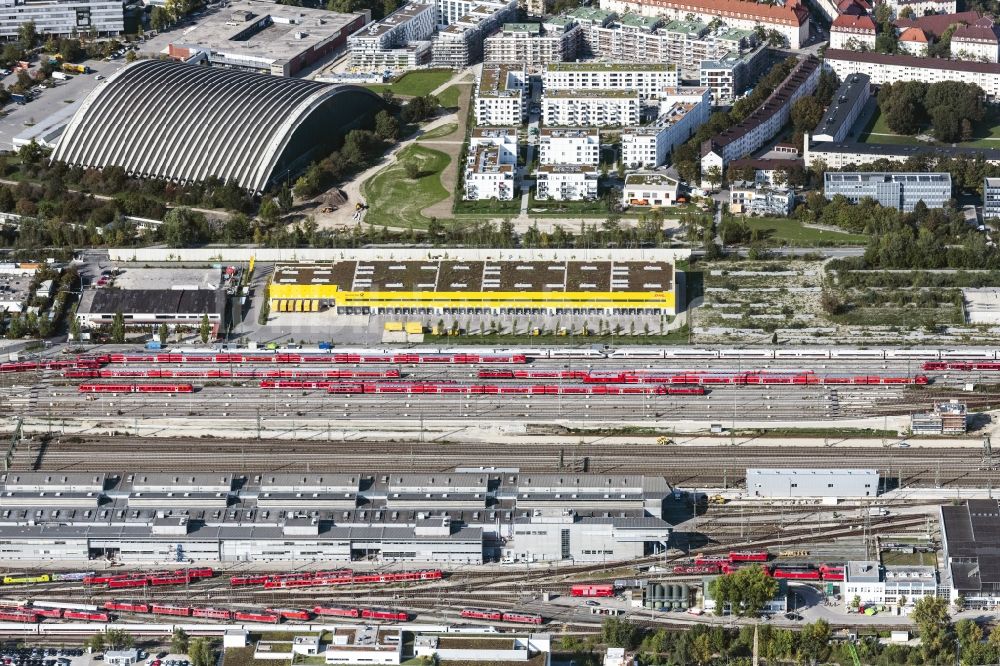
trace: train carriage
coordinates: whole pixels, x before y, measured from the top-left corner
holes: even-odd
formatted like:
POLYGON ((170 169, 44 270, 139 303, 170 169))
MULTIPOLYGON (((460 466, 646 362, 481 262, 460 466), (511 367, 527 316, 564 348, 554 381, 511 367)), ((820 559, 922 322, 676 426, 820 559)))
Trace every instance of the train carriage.
POLYGON ((281 621, 281 616, 276 613, 245 611, 235 611, 232 618, 238 621, 253 622, 276 624, 281 621))
POLYGON ((471 608, 467 608, 460 611, 460 616, 464 618, 494 621, 502 621, 503 613, 498 610, 471 608))
POLYGON ((519 612, 503 612, 503 621, 508 622, 522 624, 540 625, 543 624, 544 620, 541 615, 519 612))
POLYGON ((614 596, 614 586, 611 584, 576 584, 571 586, 571 596, 576 597, 610 597, 614 596))
POLYGON ((357 608, 333 606, 317 606, 312 609, 313 613, 318 616, 328 616, 341 617, 356 618, 360 617, 360 612, 357 608))
POLYGON ((150 606, 146 603, 115 601, 108 601, 102 606, 105 610, 135 613, 150 613, 150 606))
POLYGON ((409 613, 405 611, 398 611, 389 609, 367 608, 362 610, 361 617, 367 619, 387 620, 391 621, 402 622, 409 621, 410 617, 409 613))
POLYGON ((205 608, 193 608, 191 611, 191 617, 197 617, 223 620, 228 620, 232 619, 233 612, 225 609, 205 608))
POLYGON ((159 604, 152 604, 149 611, 154 614, 177 616, 187 617, 191 615, 191 607, 159 604))

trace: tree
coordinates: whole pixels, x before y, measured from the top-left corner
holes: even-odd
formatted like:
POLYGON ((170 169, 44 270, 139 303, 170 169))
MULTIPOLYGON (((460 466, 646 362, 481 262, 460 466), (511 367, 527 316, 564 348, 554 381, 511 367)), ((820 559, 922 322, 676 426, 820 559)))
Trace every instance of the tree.
POLYGON ((28 143, 23 145, 18 151, 18 156, 21 162, 25 164, 34 165, 38 164, 44 156, 43 148, 33 139, 28 143))
POLYGON ((163 7, 158 6, 154 6, 151 12, 150 19, 150 26, 158 32, 164 30, 170 25, 171 21, 169 14, 163 7))
POLYGON ((634 648, 640 642, 642 635, 642 628, 628 620, 612 617, 602 621, 601 632, 601 641, 605 644, 611 647, 622 647, 628 649, 634 648))
POLYGON ((913 19, 915 18, 915 13, 912 7, 908 6, 905 6, 899 11, 898 18, 913 19))
POLYGON ((733 614, 749 617, 757 617, 767 602, 774 598, 779 589, 779 583, 773 579, 758 565, 738 570, 734 573, 717 577, 710 582, 709 590, 716 603, 715 614, 721 615, 727 605, 733 614))
POLYGON ((382 110, 375 117, 375 132, 378 137, 385 141, 396 141, 399 135, 399 123, 388 111, 382 110))
POLYGON ((190 10, 189 0, 166 0, 164 7, 172 22, 175 22, 184 17, 190 10))
POLYGON ((70 318, 69 336, 71 340, 76 341, 80 340, 80 331, 79 322, 75 314, 71 313, 70 318))
POLYGON ((207 313, 204 313, 200 325, 200 336, 203 343, 207 343, 211 332, 211 327, 207 313))
POLYGON ((974 620, 968 619, 963 619, 955 624, 955 630, 960 646, 965 650, 982 641, 984 633, 982 629, 974 620))
POLYGON ((112 342, 119 344, 123 344, 125 341, 125 332, 124 315, 120 310, 114 314, 110 332, 112 342))
POLYGON ((187 652, 193 666, 212 666, 215 661, 215 656, 213 647, 211 641, 206 637, 199 637, 190 641, 187 652))
POLYGON ((123 629, 110 628, 105 631, 104 638, 104 642, 108 648, 114 650, 127 649, 132 647, 135 643, 134 638, 129 632, 123 629))
POLYGON ((918 629, 921 640, 921 653, 926 663, 938 663, 942 661, 952 661, 954 657, 954 633, 948 610, 948 601, 934 596, 924 596, 915 604, 911 617, 918 629))
POLYGON ((792 106, 790 112, 790 116, 795 132, 807 132, 812 130, 822 120, 824 109, 820 101, 815 96, 806 96, 796 101, 792 106))
POLYGON ((18 39, 24 47, 24 48, 29 49, 33 48, 37 42, 38 36, 35 24, 33 21, 28 21, 21 24, 18 29, 18 39))
POLYGON ((700 666, 704 666, 710 663, 714 654, 713 650, 710 643, 710 639, 708 633, 703 633, 694 638, 691 644, 691 658, 700 666))
POLYGON ((280 210, 278 205, 272 197, 266 196, 261 204, 258 215, 264 221, 269 224, 274 224, 279 218, 280 214, 280 210))
POLYGON ((707 169, 705 176, 705 180, 710 184, 713 189, 719 185, 723 179, 722 169, 718 165, 713 165, 707 169))
POLYGON ((404 164, 404 169, 408 178, 413 181, 421 176, 421 170, 419 164, 414 160, 407 160, 404 164))
POLYGON ((188 634, 180 627, 176 627, 173 632, 171 639, 171 652, 177 654, 184 654, 188 652, 189 640, 188 634))
POLYGON ((837 76, 832 70, 822 69, 815 94, 816 98, 824 105, 829 105, 840 84, 837 76))
POLYGON ((105 647, 105 637, 103 632, 99 632, 90 636, 85 643, 86 647, 92 652, 97 653, 103 651, 105 647))
POLYGON ((166 345, 169 333, 166 323, 161 323, 158 332, 158 339, 162 347, 166 345))
POLYGON ((294 204, 292 193, 287 181, 285 181, 279 190, 277 198, 278 207, 282 213, 288 213, 292 208, 294 204))
POLYGON ((208 231, 207 222, 203 214, 194 212, 188 208, 182 207, 172 209, 166 214, 160 229, 164 239, 170 247, 178 248, 196 244, 206 241, 208 237, 208 231))

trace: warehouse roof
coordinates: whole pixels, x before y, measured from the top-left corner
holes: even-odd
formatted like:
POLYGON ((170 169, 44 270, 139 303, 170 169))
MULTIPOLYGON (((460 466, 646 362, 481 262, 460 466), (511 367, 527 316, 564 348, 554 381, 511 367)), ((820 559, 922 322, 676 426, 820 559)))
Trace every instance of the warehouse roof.
POLYGON ((51 159, 72 165, 96 168, 119 166, 132 175, 192 183, 214 176, 256 192, 266 190, 275 175, 299 168, 312 156, 324 154, 335 147, 339 133, 328 128, 349 126, 385 105, 373 92, 355 86, 334 86, 306 80, 257 74, 232 69, 207 67, 156 60, 142 60, 122 69, 92 91, 70 122, 51 159), (123 121, 124 117, 142 120, 123 121))
POLYGON ((225 293, 220 291, 200 290, 142 289, 138 290, 98 289, 93 292, 93 298, 87 311, 92 314, 121 312, 125 314, 197 314, 221 312, 224 303, 225 293))

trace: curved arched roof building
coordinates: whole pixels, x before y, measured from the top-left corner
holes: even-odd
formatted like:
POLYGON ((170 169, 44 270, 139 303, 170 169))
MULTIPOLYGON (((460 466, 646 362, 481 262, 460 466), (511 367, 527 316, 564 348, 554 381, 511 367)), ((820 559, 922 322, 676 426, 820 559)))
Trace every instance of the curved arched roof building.
POLYGON ((262 192, 277 178, 293 175, 317 157, 322 157, 339 145, 345 132, 357 127, 385 106, 381 98, 365 88, 345 85, 338 86, 298 79, 165 61, 139 61, 120 70, 90 94, 69 123, 51 159, 92 169, 119 165, 132 175, 184 182, 200 181, 212 176, 234 181, 253 192, 262 192))

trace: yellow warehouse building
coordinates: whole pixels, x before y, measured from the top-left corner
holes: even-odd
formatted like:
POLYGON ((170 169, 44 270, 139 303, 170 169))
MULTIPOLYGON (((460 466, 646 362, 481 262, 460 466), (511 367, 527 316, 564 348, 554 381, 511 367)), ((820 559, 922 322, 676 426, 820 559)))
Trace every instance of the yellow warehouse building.
POLYGON ((276 266, 269 287, 269 306, 275 312, 315 312, 332 308, 339 314, 619 314, 676 314, 675 266, 668 261, 517 261, 405 260, 401 261, 340 261, 322 264, 289 264, 276 266))

